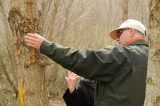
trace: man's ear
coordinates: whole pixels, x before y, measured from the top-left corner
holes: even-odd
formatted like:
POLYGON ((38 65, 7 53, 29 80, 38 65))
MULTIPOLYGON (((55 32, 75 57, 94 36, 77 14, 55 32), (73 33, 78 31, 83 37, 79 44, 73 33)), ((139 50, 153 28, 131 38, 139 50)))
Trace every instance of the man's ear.
POLYGON ((130 32, 130 38, 133 37, 136 31, 133 29, 131 29, 130 32))

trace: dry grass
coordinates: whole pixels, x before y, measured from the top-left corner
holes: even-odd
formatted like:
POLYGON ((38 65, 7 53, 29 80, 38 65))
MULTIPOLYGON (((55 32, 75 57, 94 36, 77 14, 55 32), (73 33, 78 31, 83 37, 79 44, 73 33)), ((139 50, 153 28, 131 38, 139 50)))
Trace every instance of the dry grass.
POLYGON ((50 99, 49 104, 49 106, 66 106, 63 99, 61 98, 63 97, 57 97, 59 98, 54 98, 50 99))

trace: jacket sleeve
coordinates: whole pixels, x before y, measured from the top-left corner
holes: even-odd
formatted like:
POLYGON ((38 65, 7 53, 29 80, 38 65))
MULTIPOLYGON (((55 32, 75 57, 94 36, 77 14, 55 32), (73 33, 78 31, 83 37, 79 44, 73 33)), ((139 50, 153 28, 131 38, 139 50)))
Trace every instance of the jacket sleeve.
POLYGON ((105 48, 97 51, 89 50, 77 50, 70 48, 64 47, 60 45, 55 43, 51 43, 45 40, 46 41, 43 41, 41 46, 40 48, 40 52, 44 54, 62 66, 67 69, 75 73, 88 79, 99 81, 107 81, 111 80, 113 76, 120 66, 126 59, 125 51, 123 47, 119 47, 105 48))
POLYGON ((76 89, 71 93, 70 94, 69 89, 67 89, 63 96, 63 98, 67 106, 76 106, 77 105, 77 101, 78 97, 77 90, 76 89))

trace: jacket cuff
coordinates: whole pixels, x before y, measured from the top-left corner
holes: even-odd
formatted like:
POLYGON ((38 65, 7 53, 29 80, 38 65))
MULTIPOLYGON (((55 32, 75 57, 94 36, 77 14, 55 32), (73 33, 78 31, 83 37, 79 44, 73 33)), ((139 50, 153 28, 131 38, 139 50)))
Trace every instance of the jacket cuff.
POLYGON ((67 99, 71 98, 74 98, 76 95, 76 88, 71 94, 69 90, 70 89, 67 89, 63 96, 64 100, 65 99, 69 98, 67 99))
POLYGON ((42 43, 40 47, 40 52, 43 54, 47 55, 49 52, 48 53, 49 49, 48 51, 49 47, 53 44, 51 43, 47 40, 45 39, 42 43))
POLYGON ((63 98, 66 104, 66 106, 75 106, 75 103, 77 106, 77 98, 78 96, 75 89, 71 94, 69 91, 69 89, 67 89, 63 96, 63 98))

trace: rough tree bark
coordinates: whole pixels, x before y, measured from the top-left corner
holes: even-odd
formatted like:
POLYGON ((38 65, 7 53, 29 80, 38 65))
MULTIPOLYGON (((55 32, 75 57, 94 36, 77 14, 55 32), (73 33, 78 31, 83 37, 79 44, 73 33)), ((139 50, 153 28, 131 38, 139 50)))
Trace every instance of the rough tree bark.
POLYGON ((150 7, 149 20, 149 45, 150 47, 149 52, 148 72, 147 79, 147 88, 146 93, 145 106, 160 106, 160 0, 151 0, 150 2, 149 9, 150 7))
MULTIPOLYGON (((12 58, 14 62, 16 67, 15 69, 17 81, 17 88, 14 89, 18 89, 17 99, 17 104, 15 105, 24 106, 48 106, 48 102, 47 91, 45 84, 45 70, 46 62, 43 61, 43 57, 39 52, 34 49, 25 46, 23 39, 24 39, 24 35, 30 32, 35 33, 40 33, 42 30, 41 18, 41 14, 42 14, 38 8, 35 1, 33 0, 13 0, 9 2, 6 1, 10 7, 6 9, 5 5, 3 5, 3 8, 6 15, 5 17, 6 21, 7 24, 8 22, 8 29, 5 30, 10 33, 5 35, 9 37, 8 38, 3 40, 6 40, 7 46, 6 44, 7 49, 11 49, 8 51, 12 53, 10 54, 9 54, 12 58)), ((3 59, 4 68, 8 66, 7 65, 3 59)), ((8 75, 6 71, 3 72, 6 72, 5 75, 8 75)), ((15 90, 16 94, 17 92, 16 90, 15 90)), ((10 83, 12 83, 11 80, 10 83)))

